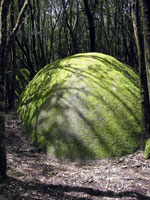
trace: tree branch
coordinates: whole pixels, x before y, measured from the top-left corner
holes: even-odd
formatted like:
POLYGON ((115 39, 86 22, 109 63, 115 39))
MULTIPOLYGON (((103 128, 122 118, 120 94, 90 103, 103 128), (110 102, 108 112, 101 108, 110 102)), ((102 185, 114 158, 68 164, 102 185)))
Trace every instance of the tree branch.
POLYGON ((7 45, 7 50, 8 52, 11 47, 13 41, 15 37, 15 36, 17 33, 19 29, 24 22, 24 14, 26 11, 28 7, 28 2, 31 0, 25 0, 24 5, 22 7, 16 22, 15 27, 14 27, 12 32, 9 38, 7 45))

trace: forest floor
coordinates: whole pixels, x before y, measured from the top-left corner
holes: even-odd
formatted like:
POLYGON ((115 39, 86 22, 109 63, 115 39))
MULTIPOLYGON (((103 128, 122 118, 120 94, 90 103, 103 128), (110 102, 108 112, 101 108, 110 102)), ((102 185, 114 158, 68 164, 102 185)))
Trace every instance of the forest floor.
POLYGON ((133 154, 121 158, 109 159, 105 159, 100 161, 82 162, 66 162, 53 159, 47 158, 45 154, 36 151, 36 150, 28 140, 22 125, 17 123, 15 116, 11 114, 6 114, 6 134, 7 156, 8 171, 7 172, 8 177, 5 182, 0 184, 0 200, 47 200, 51 199, 62 200, 77 200, 116 199, 150 199, 150 160, 145 160, 143 156, 143 152, 139 151, 133 154))

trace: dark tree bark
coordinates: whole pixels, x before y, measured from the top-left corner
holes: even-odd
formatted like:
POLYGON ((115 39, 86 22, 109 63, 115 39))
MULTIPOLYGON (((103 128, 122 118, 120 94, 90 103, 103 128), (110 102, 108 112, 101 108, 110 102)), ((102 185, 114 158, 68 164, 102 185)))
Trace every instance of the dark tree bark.
MULTIPOLYGON (((71 15, 69 16, 68 17, 67 9, 65 3, 65 1, 63 0, 62 1, 64 11, 64 15, 66 23, 66 25, 69 31, 72 41, 72 48, 69 50, 73 51, 70 53, 74 54, 78 53, 78 47, 76 35, 75 35, 73 26, 72 25, 72 13, 69 14, 71 15), (69 19, 70 17, 70 21, 69 19)), ((70 12, 71 12, 72 12, 73 8, 73 1, 71 1, 70 4, 70 12)))
POLYGON ((28 2, 30 2, 30 0, 25 0, 25 1, 21 9, 16 22, 15 25, 15 27, 14 27, 12 32, 8 40, 7 49, 7 54, 9 53, 11 48, 16 35, 19 30, 19 29, 22 24, 23 22, 24 24, 24 15, 28 7, 28 2))
POLYGON ((7 60, 6 55, 6 49, 7 31, 7 21, 8 9, 10 1, 11 0, 1 0, 0 3, 0 181, 1 181, 6 178, 6 159, 5 140, 4 136, 5 128, 5 119, 4 115, 5 109, 5 97, 4 85, 5 76, 4 78, 5 73, 6 63, 7 60))
MULTIPOLYGON (((9 73, 7 71, 6 80, 6 86, 8 102, 8 110, 10 110, 14 108, 15 104, 15 95, 16 79, 16 72, 17 68, 16 61, 16 46, 15 42, 13 42, 12 47, 11 57, 12 69, 7 69, 10 70, 9 73)), ((11 0, 10 17, 11 29, 12 31, 15 25, 15 16, 14 18, 15 13, 14 11, 15 5, 13 0, 11 0)))
POLYGON ((31 19, 32 33, 32 43, 33 49, 32 47, 33 52, 34 64, 36 67, 37 69, 39 67, 38 58, 37 58, 36 43, 36 38, 35 33, 36 35, 35 24, 35 16, 34 9, 35 3, 33 3, 33 7, 30 1, 29 2, 29 6, 31 15, 31 19))
POLYGON ((16 34, 17 33, 22 22, 23 17, 22 16, 26 9, 27 8, 28 0, 26 0, 20 12, 15 26, 8 40, 8 44, 7 41, 7 18, 9 5, 11 0, 1 0, 0 3, 0 181, 6 178, 6 171, 7 167, 6 160, 5 138, 4 136, 5 128, 5 119, 4 114, 6 109, 5 100, 5 75, 8 59, 8 53, 10 52, 13 42, 13 40, 16 34))
POLYGON ((149 95, 149 101, 150 99, 150 1, 148 0, 141 0, 142 6, 141 4, 142 8, 142 14, 143 26, 144 42, 145 59, 146 68, 147 76, 148 85, 149 95))
POLYGON ((38 49, 38 57, 41 58, 42 58, 40 64, 41 65, 40 68, 46 65, 46 60, 44 52, 44 46, 42 42, 41 35, 41 26, 40 21, 41 11, 40 13, 41 5, 41 1, 39 0, 37 0, 37 19, 36 17, 37 24, 36 22, 37 30, 38 34, 37 34, 39 46, 38 49))
POLYGON ((99 3, 97 2, 99 1, 95 0, 92 6, 92 7, 91 9, 88 1, 89 0, 84 0, 85 11, 88 21, 89 27, 90 43, 90 50, 91 52, 95 52, 96 51, 95 32, 94 16, 97 4, 99 3))
MULTIPOLYGON (((148 89, 146 71, 145 61, 144 52, 144 41, 142 33, 142 29, 140 20, 139 11, 139 0, 134 0, 132 8, 133 12, 133 24, 135 37, 137 46, 138 54, 139 69, 140 83, 140 90, 141 102, 142 120, 142 131, 143 139, 142 141, 144 141, 144 139, 148 137, 150 129, 149 119, 150 117, 149 113, 150 109, 149 100, 148 89)), ((143 144, 142 145, 143 147, 143 144)))

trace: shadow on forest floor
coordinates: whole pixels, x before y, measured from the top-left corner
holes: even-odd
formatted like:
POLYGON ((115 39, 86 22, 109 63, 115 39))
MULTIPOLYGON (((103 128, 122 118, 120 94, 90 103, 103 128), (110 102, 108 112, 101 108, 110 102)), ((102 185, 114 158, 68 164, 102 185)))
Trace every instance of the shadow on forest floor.
MULTIPOLYGON (((48 184, 49 185, 42 183, 44 184, 30 182, 28 183, 11 178, 7 178, 7 184, 10 184, 15 187, 10 189, 10 193, 12 189, 15 189, 13 194, 12 192, 11 197, 13 199, 20 199, 18 200, 25 199, 23 200, 32 199, 60 199, 69 199, 75 200, 82 199, 91 200, 95 197, 99 197, 104 198, 102 197, 114 198, 114 199, 118 198, 122 198, 124 197, 128 199, 132 198, 133 199, 150 199, 150 197, 143 195, 140 193, 136 191, 115 192, 110 190, 105 191, 101 191, 97 189, 94 189, 89 187, 60 185, 48 184)), ((2 188, 4 190, 9 189, 6 186, 2 188)))
POLYGON ((5 182, 0 184, 0 200, 55 200, 65 200, 69 199, 80 200, 84 199, 88 200, 105 199, 150 199, 150 181, 149 177, 150 173, 150 164, 149 160, 145 160, 141 151, 131 155, 120 158, 112 159, 107 159, 99 161, 79 162, 66 162, 46 157, 46 155, 36 151, 32 145, 30 144, 22 127, 16 124, 16 119, 10 114, 6 116, 6 138, 7 146, 8 178, 5 182))

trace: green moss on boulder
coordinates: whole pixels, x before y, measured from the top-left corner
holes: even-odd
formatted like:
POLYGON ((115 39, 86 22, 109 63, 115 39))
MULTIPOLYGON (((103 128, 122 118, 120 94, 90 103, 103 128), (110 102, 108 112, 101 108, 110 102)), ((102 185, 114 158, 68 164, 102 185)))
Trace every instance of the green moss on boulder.
POLYGON ((145 146, 145 150, 144 155, 145 159, 149 159, 150 157, 150 137, 146 142, 145 146))
POLYGON ((107 157, 124 155, 134 152, 139 146, 139 140, 141 136, 140 111, 139 82, 138 75, 134 72, 132 68, 107 55, 99 53, 86 53, 71 56, 54 62, 48 65, 39 72, 29 84, 21 97, 18 108, 19 117, 23 120, 28 133, 31 140, 46 152, 52 156, 63 159, 77 160, 92 159, 101 159, 107 157))

